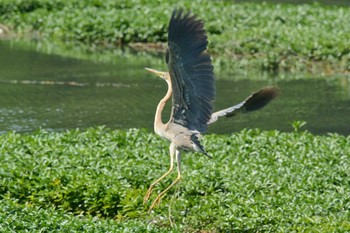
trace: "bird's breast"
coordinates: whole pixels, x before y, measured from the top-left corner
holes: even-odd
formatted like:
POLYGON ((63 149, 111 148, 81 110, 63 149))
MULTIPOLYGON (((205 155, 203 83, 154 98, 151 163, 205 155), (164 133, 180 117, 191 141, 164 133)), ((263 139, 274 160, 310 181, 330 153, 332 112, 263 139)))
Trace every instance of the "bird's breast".
POLYGON ((199 132, 190 130, 183 126, 172 122, 167 125, 167 126, 164 132, 160 132, 163 136, 176 145, 176 147, 180 149, 181 148, 187 150, 196 151, 195 147, 192 140, 191 139, 191 135, 196 134, 199 132))

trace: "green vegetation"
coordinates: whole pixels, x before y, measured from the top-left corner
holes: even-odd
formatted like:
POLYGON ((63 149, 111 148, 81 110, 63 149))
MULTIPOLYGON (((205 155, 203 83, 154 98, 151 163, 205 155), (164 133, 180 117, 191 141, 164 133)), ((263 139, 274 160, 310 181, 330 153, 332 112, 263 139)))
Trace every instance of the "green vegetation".
MULTIPOLYGON (((303 123, 293 123, 294 132, 286 133, 275 131, 245 130, 229 135, 206 135, 203 142, 208 150, 213 156, 212 160, 199 154, 186 153, 183 158, 183 179, 175 188, 171 190, 151 215, 147 215, 147 207, 142 204, 143 196, 150 183, 167 170, 169 161, 168 142, 144 130, 113 131, 102 127, 89 129, 85 131, 74 130, 62 132, 47 132, 43 130, 30 134, 20 134, 11 132, 0 136, 0 232, 19 232, 23 231, 42 232, 107 232, 139 232, 143 231, 156 232, 197 232, 201 231, 220 232, 343 232, 350 231, 350 176, 350 138, 334 134, 323 136, 316 136, 299 130, 303 123), (169 215, 174 223, 171 227, 169 215)), ((173 174, 156 188, 156 192, 168 185, 177 174, 173 174)))
POLYGON ((325 74, 337 72, 347 73, 350 69, 350 25, 348 21, 350 17, 350 9, 346 7, 332 6, 325 6, 317 4, 291 5, 256 4, 250 3, 234 4, 230 1, 177 1, 177 3, 154 0, 150 1, 136 0, 91 0, 87 1, 71 0, 16 0, 1 0, 0 5, 0 23, 8 25, 15 33, 17 37, 30 35, 43 40, 56 41, 73 44, 83 44, 95 48, 112 48, 116 46, 127 45, 134 47, 136 42, 142 43, 136 47, 147 48, 154 47, 154 43, 166 41, 168 20, 174 8, 181 6, 192 11, 205 21, 210 43, 210 51, 213 55, 218 66, 230 68, 252 68, 273 71, 296 71, 321 72, 325 74))
MULTIPOLYGON (((145 130, 111 130, 104 127, 60 132, 50 132, 43 130, 28 134, 8 133, 0 136, 0 232, 232 232, 350 232, 350 137, 333 134, 318 136, 300 130, 305 122, 294 122, 291 134, 278 131, 245 130, 229 135, 205 135, 203 142, 213 159, 198 154, 188 153, 183 156, 182 171, 183 178, 179 184, 168 192, 161 204, 149 215, 147 211, 150 204, 142 205, 143 197, 150 183, 166 171, 169 165, 168 142, 145 130)), ((46 46, 46 50, 77 57, 76 47, 88 47, 92 50, 108 54, 107 63, 116 55, 128 58, 120 50, 114 51, 116 47, 126 46, 143 50, 163 48, 166 40, 168 20, 173 9, 180 6, 191 10, 205 21, 215 66, 236 72, 237 68, 273 71, 344 73, 350 72, 350 8, 334 6, 310 5, 235 4, 230 1, 179 1, 175 4, 171 2, 135 0, 28 0, 0 0, 0 24, 8 26, 13 36, 19 38, 36 39, 46 46), (55 45, 71 46, 67 49, 56 49, 55 45)), ((157 186, 153 197, 177 176, 175 172, 157 186)), ((101 61, 100 53, 89 53, 84 58, 101 61)), ((144 56, 136 59, 149 59, 144 56)))

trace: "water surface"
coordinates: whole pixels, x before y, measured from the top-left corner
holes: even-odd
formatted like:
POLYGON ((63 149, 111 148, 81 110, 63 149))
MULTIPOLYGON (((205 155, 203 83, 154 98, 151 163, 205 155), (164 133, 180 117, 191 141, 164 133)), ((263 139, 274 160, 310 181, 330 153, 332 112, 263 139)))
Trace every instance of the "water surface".
MULTIPOLYGON (((15 46, 0 40, 0 133, 12 130, 23 132, 31 131, 43 128, 50 130, 60 130, 104 125, 113 129, 146 128, 152 130, 155 107, 166 92, 166 83, 162 80, 147 73, 143 68, 151 66, 159 70, 165 66, 154 66, 159 61, 153 62, 154 58, 139 60, 130 58, 134 55, 120 53, 113 63, 103 62, 97 62, 41 53, 31 49, 15 46)), ((215 103, 216 109, 220 109, 236 103, 244 99, 247 95, 263 86, 272 84, 280 87, 282 95, 261 111, 248 114, 243 114, 230 119, 224 119, 209 128, 209 133, 228 133, 247 128, 276 129, 284 131, 292 131, 291 122, 298 120, 307 121, 306 129, 317 134, 335 132, 346 135, 350 134, 349 120, 350 112, 350 76, 314 77, 302 77, 294 78, 282 76, 273 76, 257 81, 252 80, 248 77, 233 77, 227 78, 229 74, 219 73, 217 79, 217 99, 215 103)))

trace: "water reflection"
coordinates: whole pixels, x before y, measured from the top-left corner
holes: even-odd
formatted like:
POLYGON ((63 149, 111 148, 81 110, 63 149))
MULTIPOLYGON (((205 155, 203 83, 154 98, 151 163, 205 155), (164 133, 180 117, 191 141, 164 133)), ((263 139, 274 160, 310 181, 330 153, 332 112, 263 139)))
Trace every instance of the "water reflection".
MULTIPOLYGON (((122 56, 116 56, 117 62, 113 63, 99 63, 44 54, 29 50, 10 47, 8 43, 0 42, 0 64, 2 64, 0 71, 0 132, 14 130, 22 132, 35 130, 40 127, 52 130, 56 130, 104 125, 113 128, 147 128, 152 130, 154 113, 157 104, 166 92, 166 84, 161 80, 144 71, 143 67, 152 67, 154 62, 145 60, 135 62, 135 59, 126 59, 122 56)), ((251 92, 271 83, 277 84, 282 89, 282 95, 263 110, 245 115, 240 115, 233 119, 224 119, 210 127, 209 133, 228 133, 248 127, 252 128, 273 129, 288 131, 292 130, 290 122, 297 120, 307 121, 306 128, 312 132, 320 134, 331 132, 337 132, 343 134, 350 134, 349 120, 350 112, 350 96, 349 77, 345 76, 320 78, 316 77, 309 77, 294 79, 276 77, 261 81, 254 81, 242 78, 236 80, 224 80, 225 74, 218 74, 216 109, 223 108, 242 100, 251 92)))

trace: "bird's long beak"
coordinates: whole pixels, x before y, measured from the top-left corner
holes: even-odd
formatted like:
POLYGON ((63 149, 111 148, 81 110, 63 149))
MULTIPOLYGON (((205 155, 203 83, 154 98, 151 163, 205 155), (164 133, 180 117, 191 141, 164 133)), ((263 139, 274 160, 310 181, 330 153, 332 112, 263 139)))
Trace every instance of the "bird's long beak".
POLYGON ((163 77, 163 74, 162 76, 163 72, 159 71, 149 68, 145 68, 146 70, 158 76, 159 77, 163 77))

